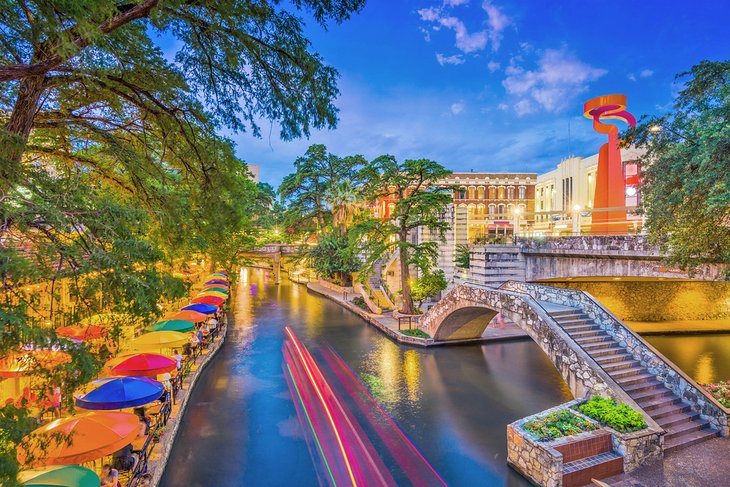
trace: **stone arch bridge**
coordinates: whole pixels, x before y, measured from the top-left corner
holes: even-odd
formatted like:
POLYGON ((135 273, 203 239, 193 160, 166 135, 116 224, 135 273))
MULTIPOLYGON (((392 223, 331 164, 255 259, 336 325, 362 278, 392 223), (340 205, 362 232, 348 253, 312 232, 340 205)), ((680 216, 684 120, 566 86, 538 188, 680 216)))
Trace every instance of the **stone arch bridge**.
POLYGON ((501 313, 522 328, 547 355, 560 373, 576 398, 593 395, 609 396, 644 412, 649 427, 660 434, 663 450, 670 450, 720 435, 727 436, 729 409, 724 407, 587 293, 581 291, 513 281, 509 281, 498 288, 463 283, 455 287, 421 317, 418 327, 438 341, 460 340, 480 337, 495 314, 501 313))

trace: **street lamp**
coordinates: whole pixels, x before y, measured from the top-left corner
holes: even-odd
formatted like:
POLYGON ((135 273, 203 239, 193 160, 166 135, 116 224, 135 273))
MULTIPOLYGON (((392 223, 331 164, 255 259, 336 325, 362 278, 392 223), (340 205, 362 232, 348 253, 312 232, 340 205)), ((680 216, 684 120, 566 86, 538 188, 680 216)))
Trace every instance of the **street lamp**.
POLYGON ((577 204, 573 206, 573 235, 580 235, 580 219, 579 221, 580 216, 581 206, 577 204))

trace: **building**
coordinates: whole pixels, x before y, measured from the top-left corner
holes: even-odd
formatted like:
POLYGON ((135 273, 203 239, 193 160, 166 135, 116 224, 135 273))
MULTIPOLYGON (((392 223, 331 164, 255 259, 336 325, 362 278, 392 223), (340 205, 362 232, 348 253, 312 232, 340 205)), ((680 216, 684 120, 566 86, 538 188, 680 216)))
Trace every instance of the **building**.
MULTIPOLYGON (((535 188, 535 208, 533 218, 534 222, 526 232, 531 235, 554 235, 580 233, 591 233, 591 218, 595 193, 598 161, 598 153, 589 157, 572 157, 562 160, 554 170, 538 176, 535 188)), ((641 230, 642 218, 634 213, 640 202, 638 167, 636 161, 641 154, 636 148, 621 149, 621 154, 624 168, 625 194, 627 217, 631 228, 637 232, 641 230)))
POLYGON ((258 183, 260 182, 260 166, 256 164, 248 164, 248 170, 252 177, 253 182, 258 183))

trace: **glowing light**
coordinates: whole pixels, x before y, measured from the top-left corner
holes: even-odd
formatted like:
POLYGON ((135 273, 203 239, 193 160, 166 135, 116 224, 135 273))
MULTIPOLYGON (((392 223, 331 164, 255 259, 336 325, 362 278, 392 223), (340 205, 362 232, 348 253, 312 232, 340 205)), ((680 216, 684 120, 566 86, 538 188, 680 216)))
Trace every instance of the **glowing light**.
POLYGON ((656 134, 662 131, 662 127, 659 125, 651 125, 648 130, 652 133, 655 134, 656 134))
POLYGON ((626 189, 626 196, 632 197, 636 195, 637 194, 637 190, 635 187, 631 186, 627 186, 626 189))

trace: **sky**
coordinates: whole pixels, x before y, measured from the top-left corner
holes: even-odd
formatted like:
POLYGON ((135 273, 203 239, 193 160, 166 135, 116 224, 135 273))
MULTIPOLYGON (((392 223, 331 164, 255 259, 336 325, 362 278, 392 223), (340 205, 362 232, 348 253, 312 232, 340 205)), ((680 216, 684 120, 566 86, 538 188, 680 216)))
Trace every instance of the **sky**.
POLYGON ((332 153, 342 156, 360 154, 370 159, 388 153, 400 159, 430 158, 455 171, 495 171, 546 172, 570 155, 589 156, 597 152, 605 137, 594 132, 582 113, 583 102, 595 96, 613 93, 627 94, 629 111, 638 117, 666 113, 681 87, 674 76, 702 60, 730 60, 730 0, 661 1, 533 0, 370 0, 362 12, 341 24, 329 25, 326 31, 302 13, 312 48, 340 72, 337 129, 312 132, 311 137, 287 142, 279 140, 276 123, 262 128, 263 137, 257 139, 248 133, 226 134, 237 143, 237 154, 248 163, 260 165, 262 180, 277 186, 310 144, 324 143, 332 153))

